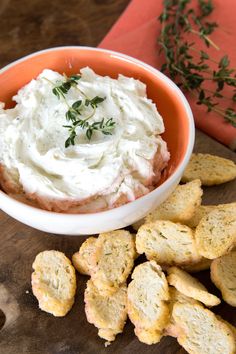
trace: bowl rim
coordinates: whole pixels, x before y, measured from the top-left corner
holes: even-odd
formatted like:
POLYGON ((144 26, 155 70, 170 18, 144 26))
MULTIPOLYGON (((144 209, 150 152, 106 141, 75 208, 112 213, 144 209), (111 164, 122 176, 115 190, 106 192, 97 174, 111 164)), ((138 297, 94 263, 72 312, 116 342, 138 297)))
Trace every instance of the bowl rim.
MULTIPOLYGON (((159 186, 152 191, 141 197, 118 207, 102 211, 92 213, 78 214, 50 211, 26 204, 26 203, 19 201, 10 196, 0 189, 0 200, 10 203, 13 206, 17 206, 23 208, 22 211, 29 212, 43 216, 50 217, 55 221, 62 217, 66 217, 70 221, 77 220, 81 217, 84 222, 86 218, 91 221, 91 218, 96 218, 101 215, 104 216, 107 214, 111 215, 116 213, 129 207, 131 203, 133 207, 136 203, 138 205, 141 201, 145 203, 145 200, 158 191, 169 189, 174 181, 181 178, 181 176, 190 158, 193 149, 195 138, 195 126, 192 111, 186 98, 182 92, 176 84, 159 70, 140 60, 125 54, 112 50, 87 46, 59 46, 45 49, 24 56, 8 64, 0 69, 0 74, 6 71, 10 68, 25 60, 47 52, 65 50, 82 50, 107 53, 116 58, 133 63, 145 69, 155 75, 157 75, 164 81, 174 90, 181 100, 187 113, 189 128, 189 137, 185 154, 183 159, 174 172, 159 186)), ((1 209, 1 202, 0 207, 1 209)))

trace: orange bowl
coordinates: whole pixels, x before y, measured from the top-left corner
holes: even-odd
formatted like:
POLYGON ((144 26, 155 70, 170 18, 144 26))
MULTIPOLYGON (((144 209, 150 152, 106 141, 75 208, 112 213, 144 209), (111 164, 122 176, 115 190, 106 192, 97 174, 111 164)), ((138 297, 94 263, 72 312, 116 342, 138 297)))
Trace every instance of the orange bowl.
MULTIPOLYGON (((7 66, 0 71, 0 84, 2 88, 0 95, 0 101, 5 102, 8 109, 14 105, 12 98, 20 88, 36 77, 46 68, 70 75, 79 71, 82 67, 89 66, 98 74, 117 78, 119 73, 143 81, 147 86, 147 96, 152 99, 163 118, 166 132, 162 135, 167 144, 171 157, 167 168, 157 188, 149 194, 123 206, 108 211, 91 214, 81 215, 60 214, 39 209, 19 202, 8 196, 0 190, 0 207, 15 218, 29 225, 48 232, 68 234, 90 234, 126 226, 138 220, 155 207, 167 197, 179 181, 191 154, 194 142, 194 124, 191 110, 183 94, 174 83, 159 71, 140 61, 125 55, 108 50, 85 47, 60 47, 41 51, 25 57, 7 66), (101 215, 106 216, 115 212, 119 213, 117 220, 122 216, 123 222, 113 222, 111 226, 105 226, 103 221, 100 226, 98 221, 101 215), (44 217, 52 223, 56 218, 65 217, 64 221, 68 228, 55 227, 46 225, 43 221, 44 217), (26 208, 34 222, 23 216, 21 210, 26 208), (97 227, 86 227, 86 222, 92 222, 88 217, 92 217, 97 227), (73 220, 77 221, 76 225, 68 226, 73 220), (40 222, 36 221, 40 213, 40 222), (132 211, 127 210, 132 205, 132 211), (79 223, 79 219, 84 220, 79 223)), ((109 221, 111 216, 103 220, 109 221)))

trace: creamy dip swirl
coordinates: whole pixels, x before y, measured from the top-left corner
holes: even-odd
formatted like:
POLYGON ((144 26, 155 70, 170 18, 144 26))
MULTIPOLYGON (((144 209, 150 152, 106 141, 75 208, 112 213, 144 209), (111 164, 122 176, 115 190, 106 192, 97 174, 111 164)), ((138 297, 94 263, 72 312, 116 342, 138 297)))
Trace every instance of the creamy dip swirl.
MULTIPOLYGON (((160 177, 160 173, 170 157, 166 145, 159 135, 165 131, 163 121, 155 105, 146 95, 146 85, 138 80, 119 75, 118 79, 96 75, 90 68, 82 68, 81 73, 81 78, 78 82, 78 86, 90 99, 96 96, 105 97, 104 101, 99 104, 90 122, 101 121, 102 118, 108 119, 113 118, 115 125, 112 135, 103 135, 100 131, 95 131, 90 142, 83 129, 78 127, 74 146, 65 147, 65 141, 68 137, 68 130, 62 125, 68 125, 65 116, 68 107, 65 101, 56 97, 52 92, 53 86, 65 81, 64 76, 51 70, 46 69, 35 79, 18 91, 17 95, 13 98, 17 105, 12 109, 0 108, 0 163, 21 186, 25 194, 33 199, 38 198, 49 200, 69 202, 68 206, 82 205, 92 201, 100 200, 105 205, 97 207, 94 203, 94 208, 112 208, 121 197, 125 197, 126 202, 130 201, 149 192, 160 177), (161 158, 161 163, 155 171, 155 160, 161 158)), ((78 100, 84 100, 83 96, 75 87, 71 87, 66 96, 67 102, 71 105, 78 100)), ((92 108, 88 106, 84 113, 85 117, 92 108)))

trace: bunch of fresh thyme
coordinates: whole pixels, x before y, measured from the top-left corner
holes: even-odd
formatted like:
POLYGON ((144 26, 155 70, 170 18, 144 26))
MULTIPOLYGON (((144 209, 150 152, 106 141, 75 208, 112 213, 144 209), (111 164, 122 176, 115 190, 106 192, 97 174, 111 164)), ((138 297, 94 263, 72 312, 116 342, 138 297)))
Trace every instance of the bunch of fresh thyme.
POLYGON ((161 33, 158 41, 165 56, 166 61, 162 66, 161 70, 168 73, 174 82, 185 90, 190 92, 197 98, 197 104, 206 106, 208 112, 213 111, 223 116, 225 120, 236 128, 236 113, 232 105, 236 100, 236 74, 235 69, 230 68, 230 62, 227 55, 223 56, 219 62, 215 61, 206 51, 197 49, 192 41, 189 40, 189 35, 195 35, 201 39, 207 47, 212 46, 219 49, 209 36, 218 25, 214 22, 208 22, 206 18, 214 10, 212 0, 197 0, 199 9, 197 10, 191 8, 191 0, 164 0, 164 7, 163 12, 159 18, 162 25, 161 33), (231 87, 232 93, 231 97, 224 97, 224 88, 231 87), (231 105, 226 108, 222 104, 224 99, 232 101, 231 105), (213 83, 213 89, 206 88, 206 82, 213 83), (211 69, 209 63, 213 63, 214 69, 211 69))
MULTIPOLYGON (((63 127, 67 128, 70 134, 68 138, 65 142, 65 147, 67 148, 71 145, 75 145, 75 139, 77 135, 76 131, 77 127, 79 127, 86 130, 86 137, 90 140, 94 132, 95 131, 99 131, 105 135, 111 135, 113 130, 116 123, 110 118, 105 121, 105 118, 103 118, 99 121, 92 123, 89 122, 89 120, 95 113, 96 109, 99 104, 105 100, 105 97, 96 96, 92 99, 88 98, 86 94, 78 87, 78 82, 82 77, 79 75, 73 75, 69 77, 65 76, 65 81, 52 89, 53 94, 59 99, 63 99, 68 108, 66 115, 66 119, 71 122, 71 125, 64 125, 63 127), (75 87, 79 91, 80 95, 84 97, 84 102, 82 99, 76 101, 70 106, 66 99, 66 95, 71 87, 75 87), (86 107, 92 107, 92 112, 88 116, 81 118, 82 111, 86 107)), ((50 80, 46 79, 48 81, 53 85, 55 85, 50 80)))

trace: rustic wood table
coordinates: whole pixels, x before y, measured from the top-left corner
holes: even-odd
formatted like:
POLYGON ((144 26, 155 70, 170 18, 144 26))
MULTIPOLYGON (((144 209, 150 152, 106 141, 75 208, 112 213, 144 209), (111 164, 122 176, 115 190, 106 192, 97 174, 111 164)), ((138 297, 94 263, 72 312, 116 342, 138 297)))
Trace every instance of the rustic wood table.
MULTIPOLYGON (((108 348, 104 348, 104 342, 97 337, 97 329, 86 321, 84 310, 83 295, 87 277, 78 276, 78 288, 75 304, 69 314, 63 318, 56 318, 38 309, 37 301, 32 294, 30 284, 31 266, 35 256, 38 252, 48 249, 56 249, 64 252, 69 257, 78 250, 85 237, 60 236, 43 233, 26 226, 13 219, 4 213, 0 212, 0 335, 0 354, 77 354, 120 353, 124 354, 141 353, 172 354, 185 352, 172 337, 163 338, 160 344, 151 346, 144 345, 138 341, 133 332, 133 325, 128 321, 123 334, 118 336, 115 342, 108 348)), ((20 57, 35 51, 50 47, 61 45, 83 45, 96 46, 107 32, 129 2, 128 0, 59 0, 55 1, 35 0, 0 0, 0 21, 1 25, 0 40, 1 53, 0 58, 0 67, 20 57)), ((206 188, 204 192, 203 203, 208 204, 236 201, 236 181, 216 187, 206 188)), ((236 160, 236 154, 197 130, 195 151, 212 153, 236 160)), ((236 325, 236 310, 222 302, 214 311, 220 314, 227 320, 236 325)), ((209 271, 198 273, 199 277, 210 290, 219 295, 217 289, 209 282, 209 271)))

